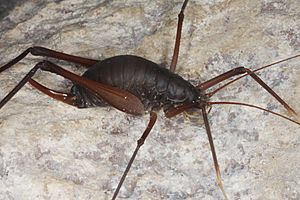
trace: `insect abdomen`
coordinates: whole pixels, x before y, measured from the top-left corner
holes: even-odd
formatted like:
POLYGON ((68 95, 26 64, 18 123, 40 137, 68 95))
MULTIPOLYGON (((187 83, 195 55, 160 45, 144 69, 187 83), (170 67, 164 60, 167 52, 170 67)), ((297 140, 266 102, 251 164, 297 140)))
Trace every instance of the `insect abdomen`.
MULTIPOLYGON (((106 59, 96 64, 87 70, 83 75, 83 77, 99 82, 117 87, 131 92, 139 98, 147 109, 151 109, 156 107, 169 106, 173 104, 185 102, 190 102, 198 98, 199 92, 188 82, 179 76, 160 66, 150 61, 140 57, 128 55, 123 55, 106 59)), ((76 94, 78 101, 78 107, 105 106, 106 104, 102 100, 95 97, 83 88, 77 85, 75 85, 71 91, 76 94)))

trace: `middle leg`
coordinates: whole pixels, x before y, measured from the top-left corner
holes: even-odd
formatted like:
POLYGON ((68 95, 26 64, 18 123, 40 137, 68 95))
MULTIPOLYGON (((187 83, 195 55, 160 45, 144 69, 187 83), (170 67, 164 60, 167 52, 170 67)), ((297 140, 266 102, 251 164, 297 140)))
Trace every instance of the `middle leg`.
POLYGON ((170 71, 174 72, 176 68, 178 58, 179 54, 180 41, 181 37, 182 28, 184 17, 184 11, 186 6, 188 2, 188 0, 185 0, 183 4, 180 12, 178 16, 178 21, 176 37, 174 50, 172 59, 170 67, 170 71))
POLYGON ((146 139, 153 127, 157 119, 157 115, 155 112, 151 112, 150 115, 150 120, 144 132, 141 137, 137 142, 137 144, 136 148, 131 157, 130 161, 129 161, 125 170, 122 176, 116 189, 112 198, 112 200, 115 200, 123 183, 124 182, 127 175, 136 156, 140 148, 144 143, 146 139))

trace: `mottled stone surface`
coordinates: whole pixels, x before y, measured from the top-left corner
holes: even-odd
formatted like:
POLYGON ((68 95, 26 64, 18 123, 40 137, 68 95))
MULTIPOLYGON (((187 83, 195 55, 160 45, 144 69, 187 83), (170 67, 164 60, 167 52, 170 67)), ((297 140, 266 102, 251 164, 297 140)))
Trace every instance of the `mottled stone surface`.
MULTIPOLYGON (((26 85, 0 112, 0 199, 14 200, 55 199, 110 199, 138 139, 147 124, 148 116, 136 117, 124 114, 112 108, 77 109, 52 99, 26 85)), ((182 1, 161 0, 145 1, 62 0, 58 1, 36 1, 32 0, 14 8, 0 23, 0 66, 4 64, 30 46, 39 45, 72 54, 97 59, 101 59, 120 54, 133 54, 142 56, 158 63, 169 65, 172 55, 178 14, 182 1)), ((194 84, 204 81, 235 67, 242 65, 253 69, 300 52, 300 1, 266 0, 260 1, 226 0, 191 0, 187 7, 181 48, 177 72, 194 84)), ((299 126, 261 111, 235 106, 223 106, 214 106, 209 116, 224 183, 229 199, 293 200, 300 199, 300 130, 299 126)), ((165 119, 161 111, 158 121, 136 160, 120 194, 120 199, 223 199, 222 193, 216 184, 210 151, 205 131, 201 121, 194 120, 200 116, 195 116, 193 122, 186 117, 180 116, 172 120, 165 119)), ((261 77, 299 113, 300 81, 299 58, 260 72, 261 77)), ((284 114, 285 110, 250 78, 245 78, 214 96, 211 100, 250 102, 284 114)), ((4 97, 16 84, 41 58, 29 56, 12 68, 0 74, 0 98, 4 97)), ((52 88, 67 91, 70 86, 70 82, 49 73, 37 72, 35 79, 52 88)), ((57 62, 66 68, 80 74, 84 69, 74 65, 57 62)))

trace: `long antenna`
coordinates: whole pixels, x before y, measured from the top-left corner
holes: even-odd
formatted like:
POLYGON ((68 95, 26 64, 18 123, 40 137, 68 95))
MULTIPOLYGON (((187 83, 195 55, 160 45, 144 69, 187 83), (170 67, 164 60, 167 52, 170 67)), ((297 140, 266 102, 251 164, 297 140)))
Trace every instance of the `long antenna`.
MULTIPOLYGON (((285 62, 292 59, 299 57, 300 57, 300 54, 296 54, 298 55, 294 55, 294 56, 279 60, 279 61, 274 62, 270 64, 265 65, 259 68, 252 71, 253 73, 261 70, 283 62, 285 62)), ((245 74, 226 83, 212 92, 211 92, 207 94, 209 97, 213 96, 213 95, 227 86, 240 79, 244 77, 249 75, 250 74, 245 74)))
POLYGON ((245 106, 255 108, 261 110, 275 115, 285 119, 294 123, 298 125, 300 125, 300 122, 297 121, 289 118, 283 115, 266 109, 255 105, 245 103, 237 102, 229 102, 221 101, 219 102, 208 102, 207 101, 208 105, 221 104, 223 104, 238 105, 245 106))

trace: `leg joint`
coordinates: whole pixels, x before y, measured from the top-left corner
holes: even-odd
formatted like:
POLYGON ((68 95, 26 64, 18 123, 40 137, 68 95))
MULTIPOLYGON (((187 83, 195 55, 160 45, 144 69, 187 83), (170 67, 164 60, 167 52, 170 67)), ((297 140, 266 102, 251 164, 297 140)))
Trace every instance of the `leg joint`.
POLYGON ((54 68, 55 65, 49 61, 45 60, 42 61, 36 64, 36 68, 37 67, 44 71, 54 72, 53 68, 54 68))
POLYGON ((39 56, 43 56, 48 55, 44 53, 48 50, 42 47, 36 46, 33 47, 31 47, 30 46, 29 51, 32 55, 39 56))
POLYGON ((137 144, 139 147, 143 145, 144 144, 144 140, 145 139, 141 138, 137 141, 137 144))
POLYGON ((236 75, 246 73, 250 70, 242 66, 239 67, 233 69, 233 71, 236 72, 236 75))

